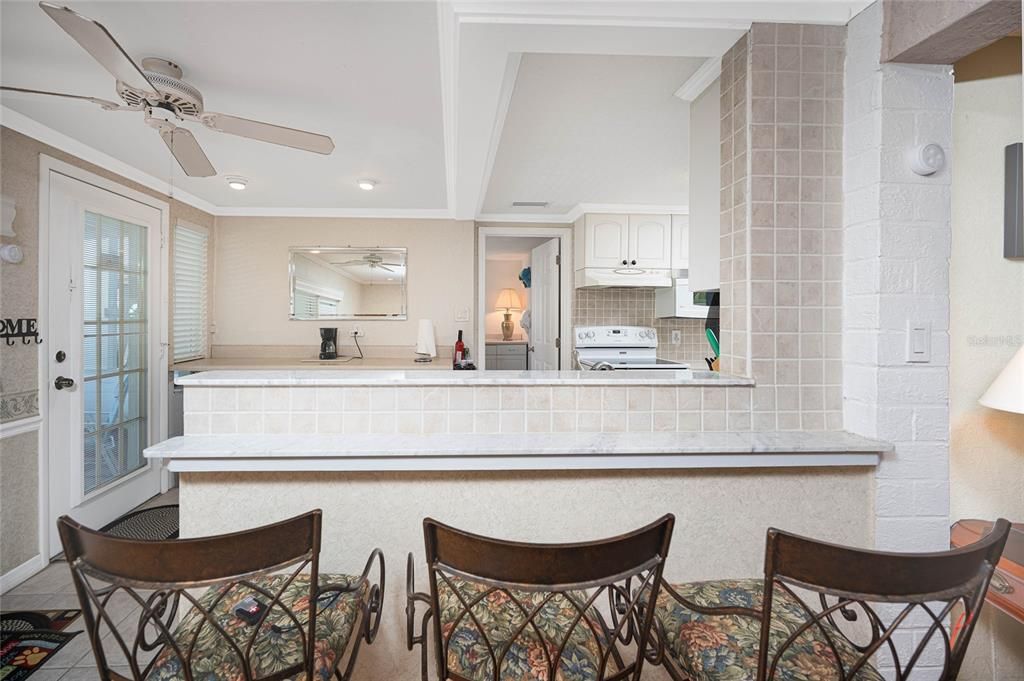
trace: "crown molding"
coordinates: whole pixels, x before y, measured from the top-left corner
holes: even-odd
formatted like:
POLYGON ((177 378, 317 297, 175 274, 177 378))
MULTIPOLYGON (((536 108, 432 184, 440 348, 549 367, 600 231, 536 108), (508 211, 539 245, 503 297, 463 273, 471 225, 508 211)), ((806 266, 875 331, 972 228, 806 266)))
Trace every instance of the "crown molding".
POLYGON ((219 217, 284 217, 394 219, 428 219, 449 220, 454 219, 450 210, 446 208, 437 209, 337 208, 268 207, 218 207, 214 214, 219 217))
POLYGON ((479 223, 524 223, 571 224, 584 214, 593 213, 634 214, 664 214, 689 215, 688 205, 670 204, 610 204, 580 203, 565 213, 561 214, 527 213, 529 214, 501 213, 479 214, 475 221, 479 223))
POLYGON ((92 164, 159 193, 167 198, 171 198, 213 215, 218 215, 218 207, 211 203, 173 186, 166 181, 140 170, 86 144, 72 138, 7 107, 0 105, 0 124, 59 150, 72 155, 83 161, 92 164))
POLYGON ((721 74, 721 58, 712 57, 707 59, 674 94, 678 98, 687 102, 691 102, 698 98, 721 74))

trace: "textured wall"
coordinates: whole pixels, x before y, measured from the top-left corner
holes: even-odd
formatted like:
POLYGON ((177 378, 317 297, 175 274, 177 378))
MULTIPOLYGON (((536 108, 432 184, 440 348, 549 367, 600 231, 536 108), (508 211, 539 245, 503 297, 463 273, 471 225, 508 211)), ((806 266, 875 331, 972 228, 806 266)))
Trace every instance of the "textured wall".
MULTIPOLYGON (((373 547, 384 549, 388 570, 384 617, 379 637, 371 647, 364 646, 354 676, 365 681, 407 681, 419 678, 419 651, 407 652, 404 640, 405 557, 409 551, 414 555, 419 589, 425 589, 422 520, 426 515, 471 531, 514 540, 571 541, 614 535, 647 523, 667 512, 676 514, 675 534, 664 574, 673 581, 762 575, 765 533, 770 525, 842 543, 864 545, 870 542, 871 470, 800 470, 595 472, 388 474, 330 473, 214 474, 186 473, 181 475, 182 537, 230 531, 275 521, 316 508, 325 511, 321 571, 358 573, 373 547), (825 509, 829 512, 809 513, 807 508, 825 509)), ((665 680, 662 669, 645 668, 644 679, 665 680)))
MULTIPOLYGON (((952 193, 952 250, 950 268, 950 352, 951 448, 950 452, 951 522, 961 518, 993 518, 1002 516, 1019 522, 1024 516, 1024 416, 986 408, 976 402, 1024 341, 1024 261, 1002 258, 1004 146, 1021 140, 1021 74, 959 83, 954 86, 952 193)), ((966 681, 989 679, 1024 681, 1024 627, 1001 612, 989 607, 972 639, 970 660, 961 676, 966 681)))
MULTIPOLYGON (((16 202, 17 213, 14 224, 15 238, 3 237, 0 241, 20 245, 26 257, 20 265, 0 265, 0 318, 38 317, 38 269, 40 255, 38 245, 39 157, 45 154, 119 183, 127 187, 168 201, 167 197, 3 126, 0 130, 0 192, 16 202)), ((36 434, 32 433, 2 440, 3 491, 16 490, 19 507, 33 512, 29 513, 5 509, 0 522, 4 553, 0 567, 4 571, 33 557, 37 543, 36 516, 38 482, 36 478, 38 466, 36 434)), ((8 423, 39 414, 38 347, 19 344, 10 347, 0 342, 0 422, 8 423)), ((171 225, 182 219, 208 228, 213 226, 213 216, 176 201, 170 201, 171 225)), ((40 328, 41 337, 47 339, 48 328, 40 328)))
MULTIPOLYGON (((912 173, 905 160, 906 149, 914 143, 935 142, 950 149, 953 85, 949 67, 879 64, 882 18, 878 2, 850 21, 847 38, 844 162, 844 425, 849 431, 895 443, 895 453, 884 457, 876 473, 875 545, 881 549, 899 551, 928 551, 948 548, 949 476, 948 354, 950 219, 950 169, 925 178, 912 173), (909 320, 932 323, 932 363, 906 364, 906 325, 909 320)), ((933 673, 938 658, 930 656, 924 660, 933 673)))

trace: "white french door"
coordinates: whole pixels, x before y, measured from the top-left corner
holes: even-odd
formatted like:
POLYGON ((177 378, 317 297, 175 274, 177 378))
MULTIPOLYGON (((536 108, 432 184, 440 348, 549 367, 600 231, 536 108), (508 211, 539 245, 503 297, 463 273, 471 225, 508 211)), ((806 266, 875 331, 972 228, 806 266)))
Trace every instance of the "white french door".
POLYGON ((162 213, 158 208, 54 171, 49 171, 48 256, 47 429, 49 486, 50 556, 61 551, 54 523, 57 517, 67 513, 90 527, 101 527, 161 491, 160 468, 143 457, 143 449, 160 438, 162 393, 166 359, 161 339, 162 213))

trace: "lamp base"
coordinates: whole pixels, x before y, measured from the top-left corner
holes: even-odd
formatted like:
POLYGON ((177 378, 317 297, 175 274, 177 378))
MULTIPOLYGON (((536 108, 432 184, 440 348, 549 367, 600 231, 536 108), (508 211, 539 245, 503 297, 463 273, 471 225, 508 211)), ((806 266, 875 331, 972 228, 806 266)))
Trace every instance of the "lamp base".
POLYGON ((418 355, 414 360, 414 362, 419 363, 428 363, 432 362, 432 357, 429 355, 418 355))
POLYGON ((514 324, 511 320, 511 313, 507 311, 504 315, 504 320, 501 324, 502 336, 504 341, 512 340, 512 336, 514 329, 514 324))

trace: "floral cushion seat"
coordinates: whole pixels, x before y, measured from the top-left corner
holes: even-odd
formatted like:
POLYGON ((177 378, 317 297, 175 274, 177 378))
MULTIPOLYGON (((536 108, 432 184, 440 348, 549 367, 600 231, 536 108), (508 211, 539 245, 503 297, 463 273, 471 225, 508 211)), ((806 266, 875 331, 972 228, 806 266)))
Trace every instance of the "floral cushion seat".
MULTIPOLYGON (((341 585, 355 589, 346 592, 328 591, 321 596, 316 622, 316 631, 314 679, 330 679, 351 638, 369 587, 367 581, 353 576, 321 573, 319 580, 321 587, 341 585)), ((246 678, 238 653, 210 621, 194 608, 186 613, 173 633, 177 645, 191 661, 191 674, 194 681, 241 681, 246 678), (196 644, 192 654, 187 653, 194 636, 196 644)), ((248 656, 254 679, 263 678, 302 662, 302 636, 293 619, 279 606, 275 605, 262 625, 248 656)), ((233 615, 236 605, 250 595, 267 605, 273 600, 248 586, 237 585, 209 588, 198 600, 244 654, 255 627, 233 615)), ((298 575, 285 589, 280 599, 300 623, 304 634, 308 629, 309 575, 298 575)), ((172 646, 164 646, 146 681, 180 681, 186 678, 182 660, 172 646)), ((251 582, 267 593, 276 594, 291 575, 275 574, 254 578, 251 582)), ((305 680, 305 674, 301 672, 292 678, 305 680)), ((184 598, 181 608, 187 608, 184 598)))
MULTIPOLYGON (((498 662, 499 681, 598 681, 602 655, 608 651, 608 638, 601 617, 592 606, 583 618, 568 597, 559 593, 496 589, 492 586, 447 574, 451 586, 443 579, 438 579, 438 595, 442 640, 448 642, 447 663, 450 672, 470 681, 491 681, 495 680, 493 655, 498 662), (548 667, 555 660, 564 640, 565 644, 553 679, 549 678, 548 667), (540 606, 540 611, 532 618, 533 626, 525 620, 540 606)), ((608 676, 620 668, 613 655, 608 655, 604 675, 608 676)), ((572 599, 582 608, 589 597, 585 592, 572 592, 572 599)))
MULTIPOLYGON (((654 614, 664 631, 666 653, 690 681, 752 681, 756 677, 761 621, 754 617, 738 615, 708 615, 689 609, 665 589, 661 589, 654 614)), ((840 676, 835 655, 818 626, 812 626, 795 640, 780 657, 775 678, 790 681, 834 681, 840 676)), ((705 607, 737 607, 760 609, 763 603, 763 579, 746 579, 688 583, 671 585, 671 589, 695 605, 705 607)), ((777 588, 773 597, 770 645, 775 650, 809 619, 803 608, 789 593, 777 588)), ((859 658, 859 654, 840 633, 825 622, 825 626, 847 669, 859 658)), ((852 678, 856 681, 883 681, 874 667, 866 664, 852 678)))

